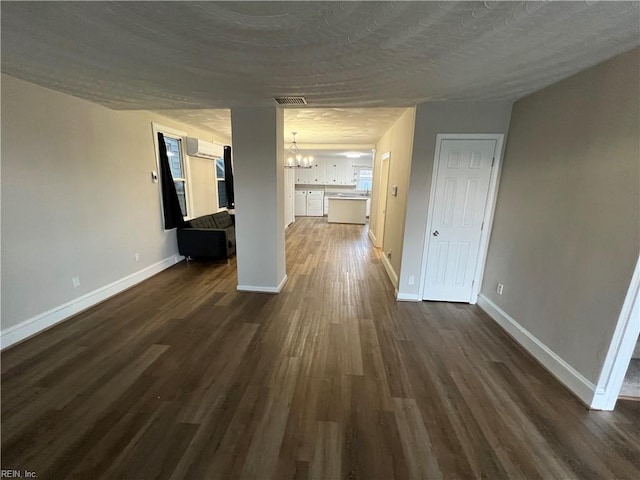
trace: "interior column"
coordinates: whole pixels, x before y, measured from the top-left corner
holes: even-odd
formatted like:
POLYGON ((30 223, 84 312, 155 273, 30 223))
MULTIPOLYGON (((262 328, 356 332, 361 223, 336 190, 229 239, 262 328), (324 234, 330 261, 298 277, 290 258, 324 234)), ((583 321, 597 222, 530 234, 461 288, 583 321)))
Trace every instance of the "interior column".
POLYGON ((284 206, 284 166, 282 162, 284 146, 283 133, 283 110, 273 107, 259 108, 231 108, 232 148, 235 183, 236 238, 238 276, 238 291, 245 291, 279 293, 286 281, 284 206))

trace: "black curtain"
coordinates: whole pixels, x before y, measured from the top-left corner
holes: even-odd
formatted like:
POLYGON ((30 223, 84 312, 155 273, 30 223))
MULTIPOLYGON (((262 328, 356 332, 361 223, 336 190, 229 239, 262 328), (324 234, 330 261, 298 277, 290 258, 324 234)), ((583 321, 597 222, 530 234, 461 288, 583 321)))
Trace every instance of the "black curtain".
POLYGON ((234 189, 233 180, 233 172, 231 158, 231 146, 224 146, 224 156, 225 178, 225 185, 227 197, 227 209, 234 209, 235 207, 234 189))
POLYGON ((160 165, 160 175, 165 229, 171 229, 183 226, 184 221, 177 193, 170 168, 164 137, 162 133, 158 133, 158 141, 160 165))

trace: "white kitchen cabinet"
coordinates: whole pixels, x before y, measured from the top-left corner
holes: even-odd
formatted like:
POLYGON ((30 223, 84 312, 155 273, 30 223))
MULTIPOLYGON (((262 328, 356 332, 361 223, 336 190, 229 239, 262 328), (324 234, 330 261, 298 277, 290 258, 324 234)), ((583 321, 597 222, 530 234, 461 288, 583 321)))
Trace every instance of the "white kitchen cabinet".
POLYGON ((311 169, 307 170, 307 177, 309 184, 322 185, 326 185, 326 162, 314 160, 312 164, 313 166, 311 169))
POLYGON ((309 184, 309 173, 311 169, 297 168, 295 170, 296 174, 295 179, 295 184, 300 185, 305 185, 309 184))
POLYGON ((295 185, 319 185, 342 186, 353 186, 357 185, 357 178, 355 166, 358 162, 350 159, 321 159, 319 160, 314 160, 312 168, 306 169, 295 169, 296 175, 295 185))
POLYGON ((326 163, 326 174, 325 172, 327 185, 337 185, 336 180, 337 182, 337 178, 336 174, 337 170, 336 168, 337 166, 335 162, 330 161, 326 163))
POLYGON ((327 164, 327 172, 326 177, 328 185, 348 185, 347 179, 348 179, 347 175, 349 170, 346 161, 334 161, 327 164))
POLYGON ((307 216, 307 191, 296 190, 294 195, 295 199, 294 208, 295 216, 307 216))

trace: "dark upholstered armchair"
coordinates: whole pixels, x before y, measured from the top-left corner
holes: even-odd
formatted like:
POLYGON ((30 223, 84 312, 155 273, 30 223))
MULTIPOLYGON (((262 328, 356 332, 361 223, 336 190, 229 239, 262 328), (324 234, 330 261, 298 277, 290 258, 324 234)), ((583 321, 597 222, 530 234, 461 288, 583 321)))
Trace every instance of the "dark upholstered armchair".
POLYGON ((234 223, 229 213, 225 211, 203 216, 185 222, 184 227, 178 229, 177 234, 178 245, 180 254, 187 257, 217 257, 230 258, 235 252, 236 247, 235 228, 234 223))

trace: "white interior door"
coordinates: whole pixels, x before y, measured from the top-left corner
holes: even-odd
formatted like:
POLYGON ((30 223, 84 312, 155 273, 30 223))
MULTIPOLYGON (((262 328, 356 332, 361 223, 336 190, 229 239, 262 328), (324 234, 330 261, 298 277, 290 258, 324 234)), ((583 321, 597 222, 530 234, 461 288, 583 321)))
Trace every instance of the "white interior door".
POLYGON ((497 141, 492 139, 483 140, 469 139, 442 139, 440 145, 440 153, 434 166, 435 186, 430 226, 426 243, 427 259, 423 292, 423 299, 445 301, 471 302, 473 284, 478 258, 484 215, 490 184, 492 166, 494 162, 497 141))

